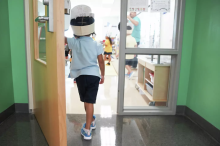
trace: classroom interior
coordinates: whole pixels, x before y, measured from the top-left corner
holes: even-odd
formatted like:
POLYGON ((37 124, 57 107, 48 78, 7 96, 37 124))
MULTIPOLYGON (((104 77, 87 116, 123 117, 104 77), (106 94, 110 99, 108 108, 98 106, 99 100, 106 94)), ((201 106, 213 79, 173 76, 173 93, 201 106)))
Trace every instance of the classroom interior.
MULTIPOLYGON (((113 50, 112 58, 110 66, 105 65, 105 84, 100 85, 95 106, 94 114, 99 114, 107 116, 114 114, 117 114, 118 90, 118 86, 119 60, 116 56, 120 51, 119 45, 120 41, 120 32, 118 29, 118 25, 120 21, 120 1, 116 0, 93 0, 92 2, 89 0, 83 0, 79 1, 75 0, 71 0, 71 7, 81 4, 84 4, 90 6, 95 16, 95 34, 94 40, 103 44, 103 52, 105 47, 104 48, 105 37, 107 36, 111 37, 113 44, 112 46, 113 50)), ((130 108, 135 108, 151 106, 167 106, 169 99, 169 86, 172 57, 171 55, 160 55, 162 56, 147 54, 147 51, 146 54, 132 54, 137 57, 135 61, 136 65, 132 66, 133 76, 130 78, 125 75, 124 100, 124 107, 130 108)), ((170 8, 170 12, 151 12, 149 4, 148 12, 136 12, 141 22, 141 38, 139 48, 159 48, 172 49, 173 43, 175 8, 175 0, 171 0, 170 8)), ((69 77, 70 69, 70 61, 71 55, 69 54, 65 61, 66 62, 65 71, 66 95, 66 110, 67 114, 85 114, 83 103, 80 100, 76 83, 74 83, 74 79, 69 77)), ((39 47, 39 59, 46 61, 46 50, 44 46, 46 42, 45 37, 45 23, 39 23, 38 32, 40 40, 39 47)), ((45 11, 42 2, 39 0, 38 5, 39 15, 44 15, 45 11)), ((73 32, 70 26, 63 34, 67 37, 73 37, 73 32)), ((125 74, 128 72, 125 68, 125 74)), ((127 14, 130 14, 129 9, 127 14)), ((132 22, 127 22, 132 25, 132 22)))

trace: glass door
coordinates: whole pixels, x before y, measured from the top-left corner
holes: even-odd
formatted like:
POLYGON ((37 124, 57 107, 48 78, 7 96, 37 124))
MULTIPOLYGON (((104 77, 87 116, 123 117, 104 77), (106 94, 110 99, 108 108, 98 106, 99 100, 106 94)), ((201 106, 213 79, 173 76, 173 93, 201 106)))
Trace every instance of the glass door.
POLYGON ((119 26, 120 30, 119 62, 119 72, 118 113, 122 115, 162 115, 160 114, 173 115, 176 111, 176 106, 178 86, 179 79, 180 65, 182 43, 183 17, 185 0, 181 0, 126 0, 121 0, 121 22, 119 26))

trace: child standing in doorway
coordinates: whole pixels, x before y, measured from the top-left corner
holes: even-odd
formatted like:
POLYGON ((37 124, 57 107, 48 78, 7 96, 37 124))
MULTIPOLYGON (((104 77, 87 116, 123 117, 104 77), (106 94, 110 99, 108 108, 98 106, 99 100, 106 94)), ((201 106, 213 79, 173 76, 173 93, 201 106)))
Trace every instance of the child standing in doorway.
POLYGON ((95 31, 94 28, 94 22, 95 22, 93 13, 91 13, 91 8, 85 5, 81 5, 74 7, 71 11, 71 21, 70 23, 74 33, 74 38, 65 38, 65 43, 67 43, 69 47, 72 51, 72 56, 73 56, 71 65, 71 69, 70 74, 72 78, 76 78, 76 82, 81 101, 84 102, 84 106, 86 113, 86 122, 83 126, 81 130, 81 134, 85 140, 92 140, 92 129, 96 129, 96 124, 95 122, 96 118, 94 115, 94 106, 93 106, 96 102, 96 98, 99 86, 99 84, 104 84, 105 67, 102 52, 103 54, 103 49, 101 44, 99 44, 90 37, 95 31), (99 66, 96 64, 98 59, 99 66), (99 74, 101 70, 101 75, 99 74))
POLYGON ((104 56, 105 54, 104 59, 105 61, 108 60, 108 63, 105 65, 110 66, 112 51, 112 41, 110 37, 106 36, 105 45, 105 49, 104 56))
MULTIPOLYGON (((126 34, 127 32, 126 41, 126 48, 137 48, 137 43, 134 37, 132 37, 132 31, 133 29, 131 25, 129 24, 127 24, 127 30, 126 34)), ((134 73, 135 72, 133 72, 131 67, 133 63, 137 63, 138 62, 134 62, 134 59, 135 55, 126 54, 128 55, 126 55, 125 68, 126 68, 128 72, 127 72, 126 76, 130 79, 133 77, 134 73)), ((120 30, 120 22, 118 26, 119 32, 120 30)), ((116 55, 119 56, 119 55, 120 54, 116 55)))

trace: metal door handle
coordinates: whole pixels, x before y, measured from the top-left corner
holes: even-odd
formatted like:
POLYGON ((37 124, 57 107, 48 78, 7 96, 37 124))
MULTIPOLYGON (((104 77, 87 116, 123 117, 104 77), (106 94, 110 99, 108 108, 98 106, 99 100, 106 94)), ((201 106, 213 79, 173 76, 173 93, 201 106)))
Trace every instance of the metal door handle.
POLYGON ((38 16, 35 20, 35 22, 40 23, 46 23, 46 21, 48 21, 47 25, 48 29, 47 28, 48 32, 52 32, 54 31, 53 20, 53 0, 43 0, 43 4, 47 6, 47 16, 38 16))
POLYGON ((45 16, 38 16, 35 20, 35 22, 42 23, 46 23, 46 21, 49 21, 49 17, 45 16))

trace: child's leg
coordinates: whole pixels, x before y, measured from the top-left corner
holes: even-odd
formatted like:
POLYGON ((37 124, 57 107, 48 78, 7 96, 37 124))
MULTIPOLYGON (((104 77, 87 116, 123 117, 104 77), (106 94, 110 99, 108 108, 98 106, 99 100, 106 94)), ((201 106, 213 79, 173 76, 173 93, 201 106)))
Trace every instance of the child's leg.
POLYGON ((93 116, 94 108, 93 104, 89 103, 83 103, 85 104, 86 112, 86 125, 85 129, 90 130, 90 126, 93 121, 93 116))
POLYGON ((104 57, 104 61, 108 60, 107 59, 106 60, 107 56, 105 53, 104 57))
POLYGON ((128 71, 127 75, 128 73, 129 75, 132 71, 130 66, 128 65, 125 66, 125 67, 128 71))
POLYGON ((111 55, 109 55, 108 58, 109 64, 111 61, 111 55))
MULTIPOLYGON (((86 103, 84 101, 84 107, 86 113, 86 103)), ((92 122, 95 120, 92 116, 92 122)), ((94 114, 94 107, 93 109, 93 116, 94 114)))

